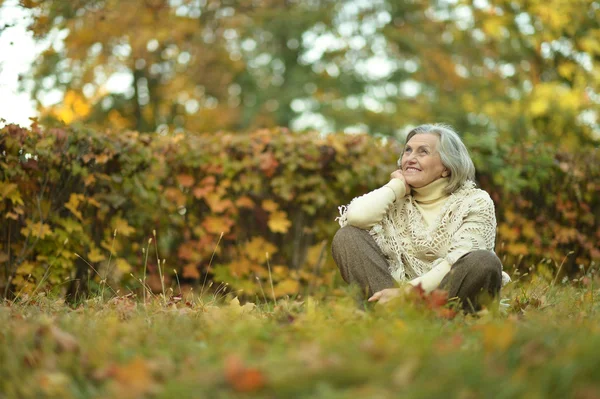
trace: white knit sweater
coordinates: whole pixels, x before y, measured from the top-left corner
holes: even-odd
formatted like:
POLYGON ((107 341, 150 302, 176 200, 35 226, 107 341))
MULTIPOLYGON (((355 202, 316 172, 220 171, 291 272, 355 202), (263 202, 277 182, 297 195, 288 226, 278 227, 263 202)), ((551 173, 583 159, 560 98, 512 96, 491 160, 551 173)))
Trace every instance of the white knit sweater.
MULTIPOLYGON (((445 194, 444 189, 448 183, 448 178, 441 178, 420 189, 413 189, 408 196, 403 181, 394 178, 386 185, 362 196, 353 199, 349 205, 339 207, 340 215, 337 219, 341 227, 347 224, 368 230, 386 257, 392 275, 396 281, 408 281, 414 285, 421 284, 427 292, 436 288, 450 268, 461 256, 474 250, 481 249, 493 251, 495 242, 496 226, 494 204, 487 192, 476 188, 473 182, 468 181, 451 194, 445 194)), ((509 276, 503 273, 503 282, 509 281, 509 276)))

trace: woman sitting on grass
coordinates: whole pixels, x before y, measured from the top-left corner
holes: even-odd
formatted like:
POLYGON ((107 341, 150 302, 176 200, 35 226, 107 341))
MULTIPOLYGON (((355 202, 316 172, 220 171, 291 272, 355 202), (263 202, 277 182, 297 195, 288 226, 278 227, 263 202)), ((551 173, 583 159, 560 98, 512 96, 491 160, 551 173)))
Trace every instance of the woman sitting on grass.
POLYGON ((474 182, 475 168, 466 148, 457 133, 447 126, 435 124, 419 126, 410 132, 397 170, 391 174, 391 180, 382 187, 352 200, 349 205, 340 207, 341 217, 338 218, 341 228, 334 237, 332 245, 333 257, 346 283, 358 284, 372 301, 386 302, 413 286, 420 286, 427 293, 435 289, 447 290, 449 298, 458 298, 464 311, 478 311, 484 303, 498 296, 503 280, 509 281, 509 276, 502 272, 502 264, 494 252, 496 225, 494 204, 487 192, 476 188, 474 182))

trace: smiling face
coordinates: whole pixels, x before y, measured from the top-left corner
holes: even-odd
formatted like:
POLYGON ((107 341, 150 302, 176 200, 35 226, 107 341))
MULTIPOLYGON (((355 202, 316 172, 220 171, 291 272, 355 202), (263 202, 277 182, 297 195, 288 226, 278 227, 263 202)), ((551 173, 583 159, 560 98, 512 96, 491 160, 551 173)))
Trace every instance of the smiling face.
POLYGON ((415 134, 407 143, 401 159, 401 168, 406 181, 411 186, 417 188, 423 187, 442 177, 446 177, 448 172, 441 160, 437 147, 439 143, 439 135, 431 133, 415 134))

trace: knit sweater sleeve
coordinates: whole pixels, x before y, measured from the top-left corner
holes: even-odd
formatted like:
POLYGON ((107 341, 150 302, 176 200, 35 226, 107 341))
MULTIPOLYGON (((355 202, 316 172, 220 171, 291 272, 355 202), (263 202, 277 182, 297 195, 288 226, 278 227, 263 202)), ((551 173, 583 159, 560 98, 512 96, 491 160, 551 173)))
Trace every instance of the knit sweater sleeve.
POLYGON ((462 256, 472 251, 481 249, 493 251, 494 247, 496 231, 496 225, 495 210, 493 202, 486 192, 480 190, 480 193, 469 200, 467 212, 460 226, 452 237, 449 250, 446 256, 437 260, 431 270, 419 277, 410 281, 410 284, 415 286, 420 284, 425 291, 429 292, 437 288, 445 275, 449 272, 452 265, 462 256))
POLYGON ((347 207, 343 206, 339 207, 340 215, 337 219, 342 228, 347 224, 353 226, 363 229, 369 229, 379 222, 384 218, 390 207, 397 199, 406 196, 406 188, 404 183, 401 179, 393 178, 385 185, 364 195, 354 198, 347 207))

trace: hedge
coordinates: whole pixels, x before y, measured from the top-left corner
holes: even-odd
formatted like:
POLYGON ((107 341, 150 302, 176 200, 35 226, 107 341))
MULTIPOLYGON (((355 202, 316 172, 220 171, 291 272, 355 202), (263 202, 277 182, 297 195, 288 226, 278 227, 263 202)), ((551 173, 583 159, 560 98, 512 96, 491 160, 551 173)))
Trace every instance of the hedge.
MULTIPOLYGON (((79 127, 43 128, 35 124, 28 130, 12 124, 0 129, 0 208, 3 226, 0 235, 0 288, 5 297, 46 289, 74 298, 106 277, 115 288, 140 290, 140 278, 146 269, 149 287, 161 291, 160 274, 164 274, 165 286, 188 285, 203 288, 205 279, 228 284, 227 289, 239 291, 240 295, 271 295, 270 280, 276 296, 291 295, 320 287, 334 288, 340 279, 330 254, 330 241, 337 228, 338 206, 388 181, 402 146, 396 142, 363 135, 292 133, 284 129, 260 130, 250 133, 182 134, 144 134, 132 131, 95 131, 79 127)), ((508 271, 536 268, 552 277, 563 262, 561 272, 571 276, 598 263, 600 201, 597 194, 600 181, 600 161, 597 149, 586 149, 577 154, 564 153, 545 145, 501 146, 466 135, 465 139, 477 164, 479 184, 491 194, 496 204, 498 220, 497 251, 508 271)))

